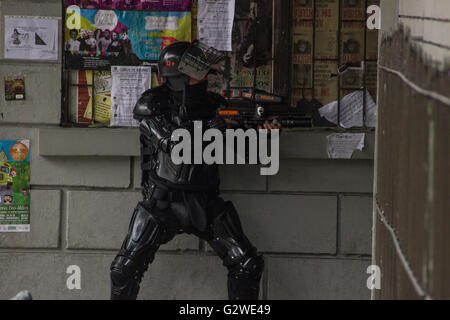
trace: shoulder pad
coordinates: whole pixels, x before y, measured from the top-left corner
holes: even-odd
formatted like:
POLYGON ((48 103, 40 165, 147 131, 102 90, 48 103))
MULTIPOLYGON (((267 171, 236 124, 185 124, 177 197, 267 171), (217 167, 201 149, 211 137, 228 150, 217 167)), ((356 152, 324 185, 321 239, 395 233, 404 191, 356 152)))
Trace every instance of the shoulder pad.
POLYGON ((168 96, 167 89, 163 86, 146 90, 138 100, 134 108, 133 113, 134 119, 140 121, 144 118, 159 114, 164 108, 168 106, 168 96))
POLYGON ((228 104, 227 100, 222 96, 216 93, 208 91, 208 96, 212 103, 218 107, 223 106, 227 106, 228 104))

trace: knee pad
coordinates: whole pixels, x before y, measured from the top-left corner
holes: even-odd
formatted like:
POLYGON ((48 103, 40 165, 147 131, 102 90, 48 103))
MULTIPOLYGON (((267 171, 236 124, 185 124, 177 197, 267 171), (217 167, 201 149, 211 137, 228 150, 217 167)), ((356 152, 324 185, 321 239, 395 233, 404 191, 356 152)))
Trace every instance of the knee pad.
POLYGON ((229 267, 228 282, 228 294, 230 300, 257 300, 259 296, 259 291, 260 281, 264 266, 264 262, 262 256, 255 253, 254 254, 245 256, 237 263, 229 267))
POLYGON ((137 293, 139 289, 140 277, 142 274, 138 269, 136 265, 132 260, 127 257, 123 256, 117 256, 112 263, 110 268, 111 288, 111 299, 136 299, 137 293))
POLYGON ((259 281, 263 272, 264 268, 264 260, 261 254, 257 254, 254 250, 254 252, 244 256, 238 261, 229 267, 230 276, 237 278, 248 278, 259 281))
POLYGON ((127 257, 121 256, 117 256, 112 263, 110 269, 111 280, 113 285, 122 286, 126 285, 129 281, 134 279, 137 271, 136 264, 132 260, 127 257))

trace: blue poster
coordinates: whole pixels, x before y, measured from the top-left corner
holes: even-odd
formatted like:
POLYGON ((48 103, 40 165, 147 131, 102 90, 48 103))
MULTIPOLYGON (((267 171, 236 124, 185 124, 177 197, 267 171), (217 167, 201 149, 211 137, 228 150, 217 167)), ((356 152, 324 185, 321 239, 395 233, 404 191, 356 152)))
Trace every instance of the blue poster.
POLYGON ((65 49, 66 67, 72 69, 109 69, 111 65, 140 65, 147 61, 157 61, 161 52, 169 44, 179 41, 191 41, 191 12, 142 11, 97 10, 86 9, 68 8, 66 12, 65 27, 65 49))
POLYGON ((30 231, 30 145, 29 140, 16 140, 6 141, 0 140, 0 232, 26 232, 30 231))

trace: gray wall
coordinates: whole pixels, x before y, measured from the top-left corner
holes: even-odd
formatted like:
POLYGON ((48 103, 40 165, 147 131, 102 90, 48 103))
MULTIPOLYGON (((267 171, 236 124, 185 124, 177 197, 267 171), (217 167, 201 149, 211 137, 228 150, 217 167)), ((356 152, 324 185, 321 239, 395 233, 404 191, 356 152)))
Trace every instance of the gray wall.
POLYGON ((375 230, 373 253, 374 263, 381 267, 381 289, 374 292, 373 297, 377 299, 450 299, 450 289, 448 272, 450 265, 447 257, 450 250, 450 222, 449 218, 450 202, 448 191, 450 178, 448 142, 450 138, 449 124, 450 120, 449 60, 450 54, 450 2, 445 0, 404 0, 394 1, 386 0, 381 2, 384 9, 391 8, 391 23, 383 25, 379 64, 379 97, 376 163, 376 173, 374 222, 375 230))
MULTIPOLYGON (((0 78, 12 70, 25 74, 27 100, 23 102, 5 102, 3 95, 0 102, 0 139, 27 138, 31 140, 31 211, 31 233, 0 234, 0 299, 6 299, 25 287, 38 299, 104 299, 109 297, 109 266, 125 234, 133 209, 140 197, 140 180, 137 131, 129 129, 71 129, 59 127, 60 111, 60 63, 40 63, 0 60, 0 78), (79 265, 82 273, 82 290, 68 290, 66 286, 66 268, 71 265, 79 265)), ((265 256, 266 267, 262 283, 261 297, 267 299, 326 299, 335 298, 368 299, 371 293, 366 287, 366 269, 370 265, 373 149, 374 135, 368 134, 365 151, 356 153, 353 160, 328 160, 326 153, 326 132, 286 133, 282 137, 280 173, 275 177, 260 177, 258 167, 222 167, 223 197, 233 200, 240 213, 243 226, 249 237, 265 256)), ((161 249, 143 280, 140 299, 226 299, 226 272, 220 261, 206 244, 189 235, 181 235, 161 249)), ((2 14, 61 15, 60 1, 1 0, 2 14)))

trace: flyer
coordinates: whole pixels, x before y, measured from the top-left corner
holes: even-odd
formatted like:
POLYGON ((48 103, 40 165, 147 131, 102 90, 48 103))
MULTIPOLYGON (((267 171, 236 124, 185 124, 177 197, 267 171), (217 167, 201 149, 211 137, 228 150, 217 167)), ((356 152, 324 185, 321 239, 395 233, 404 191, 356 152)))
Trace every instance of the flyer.
POLYGON ((65 36, 65 61, 67 69, 96 70, 109 70, 112 65, 140 65, 147 61, 158 60, 161 51, 168 45, 177 41, 191 41, 191 12, 145 11, 125 11, 111 10, 79 9, 70 6, 66 11, 65 36))
POLYGON ((111 69, 112 80, 111 105, 111 126, 138 126, 139 122, 133 119, 133 110, 136 103, 142 93, 151 88, 152 78, 151 71, 151 67, 136 67, 114 66, 111 69))
POLYGON ((86 86, 82 86, 78 87, 78 123, 87 122, 91 122, 92 118, 92 109, 94 105, 94 120, 100 122, 110 124, 111 96, 111 72, 98 70, 92 71, 88 70, 84 71, 78 71, 79 77, 79 83, 90 85, 90 87, 86 86), (94 84, 93 86, 94 92, 92 95, 92 80, 94 77, 94 84))
POLYGON ((66 0, 66 7, 74 5, 84 9, 100 9, 133 10, 160 11, 190 11, 191 7, 191 0, 66 0))
POLYGON ((5 47, 4 55, 5 59, 49 60, 58 60, 58 18, 41 17, 5 16, 5 27, 4 31, 5 47))
POLYGON ((19 76, 5 76, 5 100, 9 101, 14 100, 25 100, 25 80, 23 75, 19 76))
MULTIPOLYGON (((365 108, 365 126, 373 128, 376 126, 376 104, 367 89, 365 93, 361 90, 357 90, 341 98, 340 105, 339 125, 344 128, 361 127, 363 126, 363 108, 365 108), (366 100, 364 105, 364 95, 366 100)), ((326 118, 330 122, 337 124, 338 120, 338 101, 334 101, 318 109, 321 116, 326 118)))
POLYGON ((335 133, 327 136, 327 149, 328 157, 332 159, 351 159, 354 152, 356 150, 362 151, 364 149, 365 141, 365 133, 335 133))
POLYGON ((30 144, 29 140, 12 140, 10 141, 0 140, 0 232, 30 232, 30 144))
POLYGON ((198 36, 200 41, 220 51, 232 51, 232 33, 235 8, 235 0, 199 0, 198 5, 198 36))

